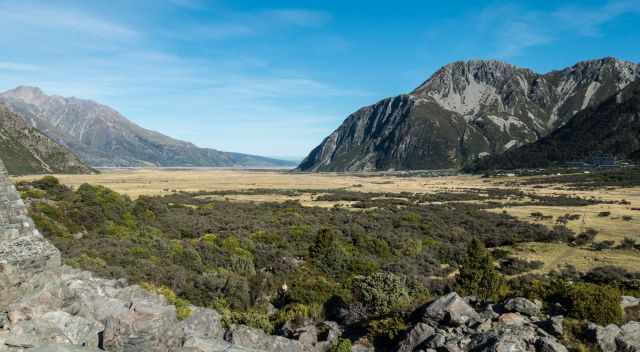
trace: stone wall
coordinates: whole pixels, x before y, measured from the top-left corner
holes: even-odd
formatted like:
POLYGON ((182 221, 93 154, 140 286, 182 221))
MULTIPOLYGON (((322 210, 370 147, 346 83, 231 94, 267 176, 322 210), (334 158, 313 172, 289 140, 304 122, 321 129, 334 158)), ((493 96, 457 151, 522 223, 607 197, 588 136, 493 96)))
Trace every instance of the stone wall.
POLYGON ((0 298, 0 305, 12 299, 15 286, 36 274, 60 266, 60 252, 44 238, 35 227, 33 222, 27 213, 26 207, 8 176, 5 166, 0 159, 0 288, 4 293, 0 298))

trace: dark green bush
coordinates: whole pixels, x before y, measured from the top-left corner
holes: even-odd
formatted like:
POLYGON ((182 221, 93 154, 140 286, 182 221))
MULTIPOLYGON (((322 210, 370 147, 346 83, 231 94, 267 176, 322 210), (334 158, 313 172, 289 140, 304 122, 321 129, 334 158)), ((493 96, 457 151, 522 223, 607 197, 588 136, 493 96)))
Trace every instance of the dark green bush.
POLYGON ((577 319, 581 319, 591 321, 601 325, 613 324, 621 322, 623 313, 620 305, 621 297, 621 293, 617 288, 586 283, 579 283, 570 287, 566 297, 566 302, 570 316, 577 319))
POLYGON ((490 299, 495 300, 499 299, 504 293, 505 288, 503 279, 496 269, 492 255, 479 240, 473 239, 468 247, 465 259, 462 262, 456 283, 456 288, 457 292, 463 295, 472 295, 484 300, 490 299))

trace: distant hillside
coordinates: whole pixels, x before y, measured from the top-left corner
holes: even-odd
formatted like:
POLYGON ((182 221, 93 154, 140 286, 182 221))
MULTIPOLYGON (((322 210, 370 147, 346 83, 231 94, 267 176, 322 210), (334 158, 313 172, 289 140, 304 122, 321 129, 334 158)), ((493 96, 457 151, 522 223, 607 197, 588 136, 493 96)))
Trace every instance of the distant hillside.
POLYGON ((13 175, 52 173, 89 173, 93 170, 86 166, 71 152, 28 124, 19 116, 0 104, 0 157, 4 162, 9 173, 13 175))
POLYGON ((397 170, 459 168, 487 156, 501 154, 510 149, 534 142, 559 128, 581 111, 598 105, 623 88, 640 77, 640 66, 635 63, 620 61, 612 57, 579 63, 569 68, 542 74, 497 61, 473 61, 452 63, 440 69, 419 87, 409 94, 386 99, 357 111, 346 119, 343 124, 310 153, 298 168, 303 171, 332 171, 397 170))
POLYGON ((208 167, 274 167, 293 166, 290 162, 244 154, 223 152, 212 149, 200 148, 190 143, 178 140, 138 126, 110 107, 88 100, 45 95, 40 89, 32 87, 20 87, 0 94, 0 101, 13 111, 20 114, 28 122, 70 149, 90 165, 98 167, 123 167, 156 166, 172 167, 185 166, 208 167))
POLYGON ((581 111, 563 126, 548 136, 532 144, 511 150, 501 155, 485 158, 472 168, 473 171, 482 171, 490 169, 505 169, 545 167, 562 162, 582 160, 591 156, 596 153, 608 154, 619 158, 640 160, 640 81, 636 81, 598 106, 581 111))

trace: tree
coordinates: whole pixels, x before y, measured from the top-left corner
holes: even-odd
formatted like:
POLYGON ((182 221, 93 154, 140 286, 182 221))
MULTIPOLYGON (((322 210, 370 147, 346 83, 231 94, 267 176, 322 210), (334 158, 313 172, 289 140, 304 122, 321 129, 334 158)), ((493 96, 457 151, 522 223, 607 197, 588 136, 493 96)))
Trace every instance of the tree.
POLYGON ((338 275, 346 272, 348 263, 348 256, 338 238, 338 234, 335 230, 326 228, 320 230, 316 236, 314 242, 309 248, 309 255, 320 269, 324 272, 331 275, 338 275))
POLYGON ((504 281, 502 277, 496 269, 492 255, 485 247, 481 241, 477 239, 473 239, 467 249, 466 256, 462 262, 460 267, 460 271, 456 281, 456 288, 457 292, 463 295, 472 295, 484 300, 498 300, 504 287, 504 281))

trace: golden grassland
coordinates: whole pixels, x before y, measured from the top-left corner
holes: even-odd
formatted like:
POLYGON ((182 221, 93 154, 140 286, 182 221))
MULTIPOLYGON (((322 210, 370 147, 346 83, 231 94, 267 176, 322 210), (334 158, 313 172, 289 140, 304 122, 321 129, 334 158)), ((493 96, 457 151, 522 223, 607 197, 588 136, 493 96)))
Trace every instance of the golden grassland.
MULTIPOLYGON (((280 202, 290 200, 297 201, 306 206, 334 207, 335 202, 318 202, 309 192, 293 196, 281 194, 234 194, 233 192, 254 189, 293 190, 318 190, 345 189, 350 191, 396 193, 405 192, 420 193, 453 192, 493 188, 514 188, 504 185, 504 179, 486 179, 476 176, 425 177, 365 176, 338 174, 305 174, 263 170, 222 170, 206 169, 184 170, 154 169, 137 169, 133 170, 107 170, 97 175, 55 175, 65 184, 75 188, 84 183, 102 185, 135 198, 144 195, 165 195, 181 191, 191 192, 202 191, 229 191, 223 196, 206 196, 231 201, 258 202, 280 202)), ((538 206, 534 205, 518 206, 508 206, 489 210, 496 212, 506 212, 524 221, 540 223, 550 227, 554 225, 557 219, 566 214, 579 214, 580 219, 567 222, 568 227, 577 233, 591 227, 599 232, 595 241, 612 240, 617 243, 626 237, 632 238, 640 242, 640 212, 632 208, 640 208, 640 187, 609 190, 581 191, 570 190, 560 185, 552 185, 548 187, 517 187, 521 191, 542 195, 569 195, 620 202, 625 199, 629 204, 602 204, 580 207, 538 206), (536 211, 553 218, 541 221, 534 220, 530 215, 536 211), (600 216, 600 212, 611 212, 610 216, 600 216)), ((577 248, 562 244, 531 243, 510 248, 515 255, 530 260, 542 260, 545 264, 543 270, 548 271, 569 263, 582 271, 598 266, 607 265, 621 266, 633 271, 640 271, 640 253, 633 251, 614 250, 594 251, 587 248, 577 248)), ((32 180, 41 176, 26 176, 16 180, 32 180)), ((339 202, 344 206, 349 206, 350 202, 339 202)))

